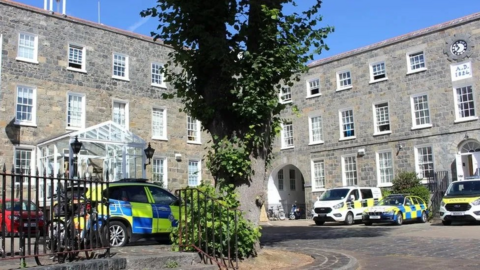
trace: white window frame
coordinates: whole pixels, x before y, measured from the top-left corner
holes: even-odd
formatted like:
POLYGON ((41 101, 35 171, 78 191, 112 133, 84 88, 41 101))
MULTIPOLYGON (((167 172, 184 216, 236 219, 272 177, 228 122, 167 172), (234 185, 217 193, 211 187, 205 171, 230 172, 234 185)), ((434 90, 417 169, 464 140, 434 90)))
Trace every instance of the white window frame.
POLYGON ((67 60, 68 58, 67 65, 67 70, 76 71, 86 73, 86 47, 84 46, 72 43, 70 43, 69 45, 68 43, 67 60), (81 68, 70 67, 70 59, 71 61, 70 55, 70 51, 72 47, 73 47, 78 50, 81 50, 82 56, 81 64, 81 68))
POLYGON ((429 95, 425 93, 418 93, 420 94, 411 95, 410 100, 411 106, 412 126, 411 130, 427 128, 431 128, 432 126, 432 118, 430 110, 430 103, 429 105, 430 100, 429 95), (427 97, 428 115, 429 123, 421 124, 417 125, 416 117, 415 102, 414 103, 415 98, 422 97, 422 96, 426 96, 427 97))
POLYGON ((395 176, 393 152, 393 151, 389 149, 387 150, 382 150, 377 152, 376 155, 377 178, 377 187, 389 187, 393 185, 392 182, 395 176), (387 153, 391 154, 390 155, 391 161, 391 168, 387 168, 387 169, 391 169, 392 172, 390 182, 386 182, 382 183, 382 166, 380 158, 381 156, 382 155, 387 153))
POLYGON ((115 53, 115 51, 112 55, 112 78, 122 80, 129 81, 129 56, 125 54, 119 53, 115 53), (125 62, 124 73, 125 76, 121 76, 115 75, 115 56, 123 57, 125 58, 125 62))
POLYGON ((351 72, 350 70, 341 70, 336 72, 336 77, 337 87, 336 91, 339 91, 351 89, 353 86, 351 72), (349 80, 351 84, 347 85, 341 86, 342 82, 349 80), (349 77, 347 78, 341 78, 341 75, 345 74, 348 73, 349 77))
POLYGON ((67 103, 66 110, 66 129, 71 130, 85 129, 86 115, 86 95, 82 93, 67 92, 67 98, 66 105, 67 103), (69 126, 69 112, 70 104, 69 99, 70 101, 70 96, 80 97, 82 99, 81 102, 81 115, 80 126, 69 126))
POLYGON ((162 107, 153 107, 151 112, 152 118, 152 139, 159 140, 168 140, 167 137, 167 109, 162 107), (161 119, 163 127, 162 134, 157 135, 155 132, 155 111, 156 111, 158 110, 162 111, 162 114, 161 119))
POLYGON ((374 136, 379 135, 390 134, 392 131, 390 117, 391 113, 390 111, 390 107, 388 102, 377 102, 372 105, 373 109, 374 128, 374 132, 373 134, 374 136), (377 114, 377 106, 381 105, 385 105, 386 104, 387 109, 387 113, 389 130, 383 131, 379 131, 378 117, 377 114))
POLYGON ((432 156, 432 161, 433 173, 435 173, 435 158, 433 145, 429 144, 425 144, 423 145, 416 145, 414 148, 414 149, 415 169, 418 177, 421 179, 424 184, 428 183, 428 178, 424 178, 423 175, 423 170, 420 169, 419 158, 419 149, 423 148, 427 148, 427 147, 431 148, 432 156))
POLYGON ((26 62, 38 64, 38 35, 26 32, 21 32, 18 34, 17 49, 17 55, 16 60, 26 62), (20 48, 20 39, 21 35, 29 36, 34 38, 33 59, 23 57, 19 56, 20 48))
POLYGON ((324 160, 311 160, 311 174, 312 192, 318 191, 322 191, 326 190, 325 185, 326 187, 325 170, 325 164, 324 160), (316 164, 318 164, 320 170, 322 171, 317 173, 316 168, 317 170, 316 164), (317 185, 319 183, 324 183, 323 184, 317 185))
POLYGON ((186 120, 187 130, 187 143, 194 144, 201 144, 201 126, 200 121, 188 115, 187 116, 186 120), (195 133, 195 140, 190 140, 190 138, 189 134, 190 130, 194 131, 195 133), (190 125, 193 125, 194 129, 192 129, 191 130, 190 125))
POLYGON ((163 181, 163 188, 168 188, 168 177, 167 172, 168 174, 167 163, 167 159, 166 157, 154 156, 152 160, 152 179, 153 183, 159 182, 154 180, 156 180, 154 176, 157 172, 156 169, 157 165, 156 161, 161 161, 162 163, 162 171, 160 172, 162 176, 163 176, 161 180, 163 181))
POLYGON ((164 73, 161 69, 162 69, 164 65, 162 63, 156 62, 152 62, 150 66, 151 67, 150 72, 151 70, 151 85, 155 87, 166 88, 165 78, 164 73), (161 83, 156 83, 155 80, 156 80, 154 77, 159 75, 161 83))
POLYGON ((37 115, 37 88, 33 86, 22 85, 18 85, 16 86, 15 105, 15 125, 27 126, 31 126, 36 127, 37 125, 36 117, 37 115), (19 105, 18 100, 19 87, 20 88, 25 89, 29 89, 33 90, 32 93, 32 103, 31 108, 32 106, 32 113, 31 111, 32 116, 32 120, 31 121, 25 120, 19 120, 17 117, 18 107, 21 106, 25 106, 23 105, 19 105))
POLYGON ((320 78, 316 77, 310 77, 312 78, 307 78, 306 80, 307 98, 315 97, 323 95, 321 93, 320 78), (318 84, 316 88, 312 88, 311 83, 313 82, 318 82, 318 84), (318 93, 314 94, 312 94, 312 90, 318 88, 318 93))
POLYGON ((194 187, 200 185, 202 181, 201 161, 202 160, 196 159, 189 159, 187 165, 187 186, 192 187, 194 187), (190 172, 190 163, 192 162, 197 162, 197 170, 195 173, 190 172), (197 181, 196 185, 190 184, 190 177, 194 174, 197 176, 197 181))
MULTIPOLYGON (((31 176, 35 175, 36 161, 35 159, 36 155, 36 148, 33 146, 29 145, 25 145, 19 144, 21 145, 14 146, 13 149, 13 162, 14 168, 16 173, 17 171, 17 165, 16 161, 17 155, 17 150, 31 151, 30 164, 30 168, 29 168, 31 176)), ((24 178, 24 183, 28 183, 28 178, 24 178)), ((16 181, 15 179, 15 183, 20 183, 16 181)))
POLYGON ((342 178, 342 182, 343 186, 353 186, 358 185, 358 178, 359 180, 358 173, 358 166, 357 155, 355 154, 351 154, 349 155, 345 155, 341 156, 341 162, 342 178), (347 158, 353 158, 355 161, 355 182, 352 184, 348 184, 347 182, 347 178, 346 161, 347 158))
POLYGON ((294 148, 294 139, 293 122, 291 121, 280 124, 282 128, 281 137, 281 149, 289 149, 294 148), (291 137, 289 133, 288 136, 289 134, 288 138, 285 133, 289 131, 284 128, 289 127, 290 127, 291 135, 291 137), (286 140, 290 140, 291 138, 292 143, 290 144, 285 143, 286 140))
POLYGON ((368 83, 374 83, 383 81, 388 80, 387 72, 387 68, 386 63, 383 59, 382 61, 379 61, 373 62, 369 64, 370 76, 370 82, 368 83), (374 67, 380 65, 383 64, 384 69, 384 73, 385 77, 377 79, 374 78, 374 67))
POLYGON ((286 85, 281 85, 279 91, 279 102, 283 104, 292 103, 292 89, 290 86, 286 85), (283 90, 285 89, 289 89, 288 92, 284 92, 283 90), (287 99, 284 98, 287 97, 287 99))
POLYGON ((424 50, 416 50, 412 51, 408 51, 406 54, 407 66, 407 74, 410 74, 419 72, 427 70, 426 56, 424 50), (412 62, 412 56, 419 55, 421 54, 423 57, 423 67, 416 68, 412 68, 413 63, 412 62))
POLYGON ((339 110, 339 121, 340 135, 340 139, 338 140, 347 140, 356 139, 355 122, 355 114, 353 108, 347 108, 339 110), (351 111, 353 120, 352 121, 353 127, 353 131, 354 135, 352 136, 345 137, 344 135, 344 131, 343 112, 347 112, 345 111, 351 111))
POLYGON ((455 84, 454 83, 453 91, 454 97, 455 123, 477 120, 478 120, 478 113, 476 112, 476 108, 477 108, 475 100, 476 94, 474 90, 473 83, 472 81, 471 83, 455 84), (460 117, 460 113, 458 99, 458 95, 457 90, 459 89, 463 89, 465 88, 469 89, 470 87, 472 95, 471 93, 472 99, 467 103, 472 103, 474 112, 474 116, 462 117, 460 117))
POLYGON ((115 105, 116 103, 123 104, 125 104, 125 125, 122 127, 125 128, 127 130, 129 130, 129 102, 124 100, 114 99, 112 101, 112 121, 121 126, 123 126, 115 121, 115 113, 114 115, 115 105))
POLYGON ((309 145, 317 144, 321 144, 324 143, 323 136, 323 119, 321 115, 311 115, 313 116, 309 116, 308 120, 309 130, 309 145), (319 128, 319 133, 320 139, 318 140, 314 140, 314 131, 313 120, 314 118, 318 118, 320 119, 319 128))

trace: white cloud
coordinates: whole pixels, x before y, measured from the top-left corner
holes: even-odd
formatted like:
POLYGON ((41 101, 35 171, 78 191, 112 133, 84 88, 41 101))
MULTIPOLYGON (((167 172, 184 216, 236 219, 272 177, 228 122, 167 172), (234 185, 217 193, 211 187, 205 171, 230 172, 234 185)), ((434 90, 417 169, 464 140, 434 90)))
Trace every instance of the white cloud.
POLYGON ((138 28, 147 22, 150 18, 151 17, 144 17, 142 18, 135 23, 129 27, 128 26, 128 30, 133 32, 138 28))

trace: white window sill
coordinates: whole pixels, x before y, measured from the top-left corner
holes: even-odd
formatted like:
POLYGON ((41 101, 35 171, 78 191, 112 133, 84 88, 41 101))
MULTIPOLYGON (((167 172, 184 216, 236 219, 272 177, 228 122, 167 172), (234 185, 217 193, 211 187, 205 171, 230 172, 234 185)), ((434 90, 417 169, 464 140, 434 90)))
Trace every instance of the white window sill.
POLYGON ((36 123, 19 122, 18 122, 14 122, 15 125, 22 126, 33 127, 37 127, 36 123))
POLYGON ((112 76, 113 80, 114 79, 125 81, 130 81, 128 77, 122 77, 116 76, 112 76))
POLYGON ((20 57, 17 57, 16 60, 19 61, 30 63, 36 64, 40 64, 39 63, 36 59, 31 60, 33 59, 24 58, 20 57))
POLYGON ((336 89, 336 92, 347 90, 351 89, 354 87, 352 86, 347 86, 349 87, 345 87, 336 89))
POLYGON ((380 79, 376 80, 372 80, 368 83, 371 84, 372 84, 388 80, 388 77, 387 77, 380 79))
POLYGON ((165 84, 153 84, 152 82, 151 86, 158 88, 166 89, 167 88, 165 84))
POLYGON ((77 131, 82 129, 85 127, 68 127, 67 125, 66 130, 77 131))
POLYGON ((411 127, 411 130, 415 130, 422 129, 431 128, 432 126, 432 124, 427 124, 429 125, 414 126, 411 127))
POLYGON ((327 190, 326 188, 319 188, 313 189, 312 187, 312 192, 323 192, 327 190))
POLYGON ((324 144, 324 141, 319 141, 315 142, 310 142, 309 145, 319 145, 324 144))
POLYGON ((282 100, 278 101, 282 104, 286 104, 294 102, 292 100, 286 101, 280 101, 282 100))
POLYGON ((84 69, 78 69, 70 67, 67 67, 67 70, 76 72, 85 73, 86 75, 87 71, 84 69))
POLYGON ((391 187, 394 185, 391 183, 380 183, 376 186, 379 187, 381 188, 382 187, 391 187))
POLYGON ((312 98, 318 97, 322 95, 321 93, 319 94, 311 95, 307 95, 306 97, 307 99, 312 98))
POLYGON ((420 183, 423 184, 429 184, 429 180, 427 179, 421 179, 420 183))
POLYGON ((425 68, 421 68, 413 70, 409 70, 406 75, 414 74, 417 73, 422 72, 427 70, 426 66, 425 68))
POLYGON ((339 138, 339 141, 344 141, 356 139, 356 136, 350 136, 352 137, 339 138))
POLYGON ((373 136, 377 136, 391 134, 392 132, 390 129, 389 131, 379 132, 374 133, 373 136))
POLYGON ((475 121, 478 120, 478 117, 466 117, 468 118, 463 118, 457 119, 453 122, 455 123, 459 123, 471 121, 475 121))
POLYGON ((152 137, 152 140, 164 141, 168 141, 168 138, 164 137, 152 137))
POLYGON ((281 147, 281 150, 285 150, 294 149, 294 146, 288 146, 284 147, 281 147))
POLYGON ((187 141, 188 144, 200 145, 203 143, 196 141, 187 141))

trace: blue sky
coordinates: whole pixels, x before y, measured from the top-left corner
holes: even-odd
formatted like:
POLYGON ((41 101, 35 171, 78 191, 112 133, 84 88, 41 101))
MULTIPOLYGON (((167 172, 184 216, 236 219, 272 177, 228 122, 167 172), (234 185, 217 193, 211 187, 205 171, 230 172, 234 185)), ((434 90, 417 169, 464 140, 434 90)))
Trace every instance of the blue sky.
MULTIPOLYGON (((320 12, 323 17, 323 25, 335 26, 335 32, 325 40, 331 49, 314 58, 320 59, 341 53, 397 36, 474 13, 480 12, 480 0, 449 1, 445 0, 324 0, 322 8, 320 12)), ((155 30, 158 24, 154 18, 146 19, 139 16, 140 11, 156 4, 155 0, 67 0, 67 15, 98 22, 98 2, 100 1, 100 20, 103 24, 150 36, 150 32, 155 30)), ((44 0, 15 0, 22 3, 43 8, 44 0)), ((314 0, 297 0, 300 6, 306 7, 312 4, 314 0)), ((54 11, 58 10, 54 6, 54 11)))

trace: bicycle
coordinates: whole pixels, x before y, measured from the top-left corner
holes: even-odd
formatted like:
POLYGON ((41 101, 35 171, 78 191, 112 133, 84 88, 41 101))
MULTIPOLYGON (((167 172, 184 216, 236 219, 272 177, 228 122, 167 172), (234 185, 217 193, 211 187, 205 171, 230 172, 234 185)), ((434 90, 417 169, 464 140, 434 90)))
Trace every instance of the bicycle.
MULTIPOLYGON (((53 261, 57 260, 60 263, 64 263, 66 259, 73 261, 79 257, 79 251, 83 250, 87 259, 92 259, 95 255, 94 249, 106 247, 107 240, 106 227, 102 226, 104 221, 103 216, 100 220, 96 207, 91 207, 91 202, 86 199, 82 199, 78 206, 81 209, 75 209, 75 203, 70 203, 71 200, 65 200, 65 204, 68 208, 66 217, 53 219, 47 223, 46 230, 46 234, 43 239, 44 249, 44 254, 50 254, 50 259, 53 261), (74 214, 77 210, 79 214, 74 214)), ((40 250, 40 236, 38 232, 34 248, 35 260, 38 265, 42 265, 40 250)))

